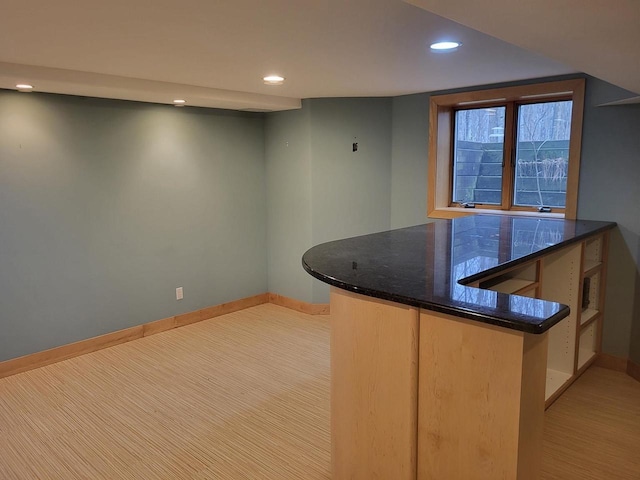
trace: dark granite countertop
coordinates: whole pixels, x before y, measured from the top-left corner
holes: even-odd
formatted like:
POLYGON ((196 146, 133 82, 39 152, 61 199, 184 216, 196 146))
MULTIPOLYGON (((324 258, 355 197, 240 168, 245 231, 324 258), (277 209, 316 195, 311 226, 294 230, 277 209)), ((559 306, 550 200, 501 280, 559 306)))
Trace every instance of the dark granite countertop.
POLYGON ((320 280, 336 287, 364 295, 409 305, 530 333, 543 333, 569 314, 569 307, 563 304, 465 286, 479 279, 531 260, 614 227, 615 223, 610 222, 551 219, 498 215, 473 215, 450 220, 437 220, 427 224, 330 242, 313 247, 303 255, 302 264, 306 271, 320 280))

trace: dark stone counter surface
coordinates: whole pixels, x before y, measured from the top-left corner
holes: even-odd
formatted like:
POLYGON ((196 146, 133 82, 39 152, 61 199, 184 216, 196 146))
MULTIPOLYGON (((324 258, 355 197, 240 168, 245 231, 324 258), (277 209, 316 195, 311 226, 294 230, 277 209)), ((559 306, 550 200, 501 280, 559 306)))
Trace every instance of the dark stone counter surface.
POLYGON ((558 303, 465 286, 479 279, 531 260, 614 227, 615 223, 608 222, 552 219, 498 215, 474 215, 450 220, 437 220, 427 224, 330 242, 313 247, 303 255, 302 264, 306 271, 320 280, 336 287, 364 295, 531 333, 543 333, 569 314, 569 307, 558 303))

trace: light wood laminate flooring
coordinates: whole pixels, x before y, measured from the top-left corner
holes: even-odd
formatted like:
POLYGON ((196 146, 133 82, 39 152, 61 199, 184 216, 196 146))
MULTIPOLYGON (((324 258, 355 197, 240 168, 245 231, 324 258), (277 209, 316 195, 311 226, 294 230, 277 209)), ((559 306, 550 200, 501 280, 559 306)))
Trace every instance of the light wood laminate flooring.
MULTIPOLYGON (((0 480, 145 479, 266 479, 301 479, 318 480, 330 478, 329 389, 329 329, 327 316, 310 316, 273 305, 266 304, 135 341, 0 380, 0 480)), ((623 374, 593 367, 546 412, 544 479, 640 479, 640 383, 623 374)))
POLYGON ((548 480, 640 480, 640 383, 624 373, 591 366, 546 412, 545 416, 543 468, 542 478, 548 480))

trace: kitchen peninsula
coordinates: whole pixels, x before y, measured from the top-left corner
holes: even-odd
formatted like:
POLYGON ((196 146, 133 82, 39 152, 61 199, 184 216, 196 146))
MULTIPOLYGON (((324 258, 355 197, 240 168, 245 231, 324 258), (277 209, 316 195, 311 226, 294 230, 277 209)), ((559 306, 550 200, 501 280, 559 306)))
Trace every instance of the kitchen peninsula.
POLYGON ((331 394, 332 470, 334 479, 534 479, 539 477, 541 459, 544 410, 592 363, 599 349, 603 315, 608 233, 615 223, 497 215, 475 215, 321 244, 308 250, 303 256, 302 265, 310 274, 331 286, 331 394))

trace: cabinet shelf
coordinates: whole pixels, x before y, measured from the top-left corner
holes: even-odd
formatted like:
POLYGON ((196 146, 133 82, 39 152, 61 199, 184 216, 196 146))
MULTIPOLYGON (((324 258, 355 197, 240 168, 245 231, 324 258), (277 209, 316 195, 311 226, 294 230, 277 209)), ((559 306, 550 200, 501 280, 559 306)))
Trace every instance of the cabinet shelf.
POLYGON ((516 278, 510 278, 489 286, 484 287, 500 293, 504 293, 513 294, 517 292, 525 291, 535 287, 537 283, 533 281, 516 278))
POLYGON ((581 312, 580 323, 581 327, 585 327, 591 322, 596 319, 598 315, 600 312, 599 311, 595 309, 588 308, 584 310, 581 312))
POLYGON ((594 351, 590 348, 580 348, 579 350, 578 361, 578 370, 584 366, 588 361, 596 355, 596 352, 594 351))
POLYGON ((600 268, 602 264, 602 262, 594 260, 585 260, 584 263, 584 267, 583 269, 585 278, 586 277, 591 276, 600 270, 600 268))
POLYGON ((501 293, 514 294, 520 294, 532 290, 538 286, 538 262, 533 262, 519 266, 501 274, 478 282, 480 288, 487 289, 501 293))
POLYGON ((579 338, 578 358, 577 361, 576 370, 578 371, 587 364, 587 362, 597 354, 598 348, 597 341, 597 323, 592 321, 589 325, 581 330, 579 338))

